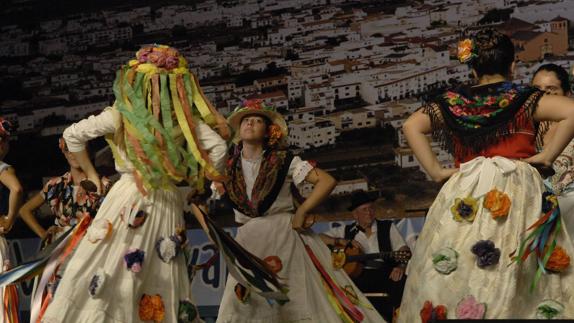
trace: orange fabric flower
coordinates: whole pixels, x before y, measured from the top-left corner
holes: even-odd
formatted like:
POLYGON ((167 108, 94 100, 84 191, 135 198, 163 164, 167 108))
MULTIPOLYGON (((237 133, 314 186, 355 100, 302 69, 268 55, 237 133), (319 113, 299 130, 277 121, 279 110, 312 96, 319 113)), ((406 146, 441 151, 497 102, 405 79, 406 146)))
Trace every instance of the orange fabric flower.
POLYGON ((547 262, 545 266, 546 269, 555 272, 561 272, 565 270, 570 264, 570 258, 564 249, 559 246, 556 246, 547 262))
POLYGON ((510 208, 511 204, 511 201, 508 195, 496 189, 493 189, 487 193, 484 201, 483 206, 489 210, 491 214, 494 219, 502 217, 506 217, 509 213, 510 208))
POLYGON ((273 145, 277 143, 281 138, 283 134, 282 133, 281 129, 278 125, 274 124, 273 124, 269 126, 268 132, 269 140, 268 139, 269 145, 273 145))
POLYGON ((458 42, 457 55, 458 58, 461 63, 465 63, 467 62, 474 57, 475 54, 472 52, 473 48, 473 43, 471 39, 465 39, 463 40, 458 42))
POLYGON ((269 256, 265 258, 264 259, 269 269, 274 273, 278 273, 282 268, 282 263, 281 259, 277 256, 269 256))
POLYGON ((138 313, 141 320, 144 321, 163 322, 165 315, 165 308, 162 300, 160 295, 150 295, 144 294, 141 298, 139 304, 139 309, 138 313))

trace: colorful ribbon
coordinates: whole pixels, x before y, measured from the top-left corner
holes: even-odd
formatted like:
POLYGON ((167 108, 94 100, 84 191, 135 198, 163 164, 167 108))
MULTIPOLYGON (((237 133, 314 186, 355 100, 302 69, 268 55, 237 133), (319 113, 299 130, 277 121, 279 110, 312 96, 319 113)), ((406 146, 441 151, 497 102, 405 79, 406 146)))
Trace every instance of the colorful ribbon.
POLYGON ((542 217, 529 227, 526 231, 533 230, 526 238, 521 241, 517 254, 515 257, 516 250, 509 255, 512 257, 512 263, 516 263, 521 264, 532 254, 536 255, 537 269, 536 273, 530 287, 530 292, 533 292, 542 274, 547 274, 545 267, 547 262, 555 248, 556 244, 556 237, 561 228, 561 222, 560 211, 556 196, 550 191, 543 193, 543 204, 552 205, 549 209, 545 211, 542 217))

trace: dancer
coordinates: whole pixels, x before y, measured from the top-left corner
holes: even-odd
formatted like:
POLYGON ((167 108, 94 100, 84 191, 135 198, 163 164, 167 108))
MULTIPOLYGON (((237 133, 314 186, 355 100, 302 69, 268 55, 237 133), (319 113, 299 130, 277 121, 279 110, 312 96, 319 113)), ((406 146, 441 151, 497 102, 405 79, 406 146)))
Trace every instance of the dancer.
POLYGON ((432 318, 482 319, 535 318, 574 318, 574 273, 569 266, 569 256, 574 255, 574 246, 560 223, 556 199, 545 191, 541 177, 534 166, 543 171, 548 168, 574 135, 574 101, 561 96, 547 95, 534 88, 518 86, 508 81, 514 68, 514 46, 508 37, 492 29, 484 29, 459 43, 459 59, 470 64, 479 85, 449 90, 410 116, 403 126, 405 135, 418 160, 435 181, 447 180, 431 207, 407 271, 408 276, 398 322, 427 322, 432 318), (454 155, 459 169, 446 169, 441 167, 425 135, 430 133, 454 155), (544 120, 559 121, 554 138, 537 155, 535 141, 538 123, 544 120))
MULTIPOLYGON (((68 150, 64 138, 59 138, 59 147, 67 161, 70 170, 61 176, 52 178, 46 182, 41 192, 35 195, 20 208, 20 214, 25 223, 47 244, 55 240, 82 220, 86 212, 91 216, 96 214, 99 203, 98 199, 102 198, 109 190, 111 183, 107 178, 102 177, 102 195, 94 199, 81 185, 87 178, 73 154, 68 150), (44 202, 48 203, 55 219, 55 224, 46 230, 39 224, 35 217, 34 212, 41 207, 44 202)), ((54 272, 45 271, 42 276, 50 284, 40 292, 36 288, 42 279, 36 279, 34 290, 32 294, 32 321, 38 321, 47 307, 64 272, 69 253, 64 257, 57 257, 57 263, 47 268, 52 268, 54 272), (35 300, 40 304, 34 304, 35 300)))
MULTIPOLYGON (((574 139, 566 147, 562 153, 557 157, 553 164, 553 168, 557 173, 547 180, 554 193, 558 196, 558 200, 564 224, 571 237, 574 237, 574 139)), ((552 64, 546 64, 539 67, 535 73, 532 81, 532 85, 547 93, 556 95, 571 96, 571 90, 568 72, 558 65, 552 64)), ((545 143, 550 142, 557 128, 557 123, 552 123, 544 138, 545 143)))
POLYGON ((204 176, 220 180, 218 169, 222 169, 226 153, 225 141, 208 124, 218 128, 223 135, 227 129, 224 121, 205 99, 194 77, 187 68, 187 62, 176 49, 167 46, 155 45, 140 49, 132 61, 118 71, 114 85, 115 104, 97 116, 92 116, 67 128, 64 133, 66 144, 90 180, 100 187, 100 180, 84 149, 85 143, 91 139, 106 135, 113 152, 117 170, 122 174, 104 200, 94 220, 70 260, 55 295, 44 316, 43 322, 156 322, 199 321, 197 310, 191 298, 190 285, 185 258, 181 249, 186 242, 183 214, 183 199, 176 183, 185 181, 201 189, 204 176))
MULTIPOLYGON (((16 219, 21 202, 23 192, 22 187, 16 175, 14 168, 3 161, 9 150, 9 139, 12 129, 11 123, 0 117, 0 185, 6 187, 9 191, 8 201, 0 201, 3 210, 7 210, 7 214, 0 216, 0 271, 6 271, 12 267, 10 256, 9 246, 3 235, 10 231, 16 219)), ((2 301, 0 319, 0 323, 19 323, 18 294, 15 284, 0 288, 0 300, 2 301)))
POLYGON ((245 102, 228 117, 229 125, 236 133, 236 145, 227 166, 224 186, 228 197, 234 208, 236 221, 242 224, 235 239, 249 251, 267 262, 272 270, 287 283, 289 301, 281 304, 269 301, 240 284, 232 276, 228 277, 218 316, 218 322, 350 322, 355 321, 380 322, 384 321, 343 271, 332 269, 330 251, 317 235, 305 230, 307 213, 324 200, 335 186, 335 181, 330 175, 295 156, 283 148, 287 133, 287 126, 283 118, 274 108, 256 100, 245 102), (314 190, 295 211, 292 192, 304 181, 314 184, 314 190))

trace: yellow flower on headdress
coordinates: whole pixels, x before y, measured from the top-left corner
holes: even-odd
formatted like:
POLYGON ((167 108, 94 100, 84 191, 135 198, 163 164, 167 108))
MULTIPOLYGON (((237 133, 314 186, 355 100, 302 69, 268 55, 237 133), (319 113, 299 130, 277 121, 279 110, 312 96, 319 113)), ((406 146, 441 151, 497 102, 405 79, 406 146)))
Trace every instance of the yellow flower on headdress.
POLYGON ((507 99, 502 99, 499 103, 499 107, 504 108, 508 106, 509 104, 509 100, 507 99))
POLYGON ((142 73, 146 74, 151 73, 156 73, 158 72, 158 68, 154 65, 149 63, 145 63, 137 66, 136 71, 142 73))
POLYGON ((473 53, 473 41, 470 39, 465 39, 463 40, 458 42, 457 55, 458 58, 461 63, 465 63, 471 60, 476 54, 473 53))

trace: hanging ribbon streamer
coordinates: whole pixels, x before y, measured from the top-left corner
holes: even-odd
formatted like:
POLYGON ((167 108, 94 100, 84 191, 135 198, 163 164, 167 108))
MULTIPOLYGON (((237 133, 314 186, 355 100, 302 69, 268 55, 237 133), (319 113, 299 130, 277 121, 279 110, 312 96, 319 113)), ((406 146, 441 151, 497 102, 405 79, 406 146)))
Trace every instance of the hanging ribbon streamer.
POLYGON ((346 314, 340 317, 346 322, 363 322, 364 316, 361 312, 352 302, 344 292, 327 272, 310 247, 304 242, 303 238, 299 235, 307 253, 312 261, 315 267, 319 272, 321 277, 327 288, 328 295, 333 295, 337 298, 329 298, 336 312, 341 306, 346 314), (336 303, 332 302, 333 299, 336 303))
POLYGON ((510 254, 513 263, 515 262, 519 264, 523 263, 532 254, 536 255, 537 270, 530 287, 530 292, 533 292, 542 274, 547 274, 545 267, 547 262, 556 246, 556 237, 561 228, 561 223, 560 210, 558 204, 557 198, 550 190, 543 193, 542 210, 544 215, 525 231, 533 230, 526 238, 521 241, 517 254, 515 257, 516 250, 510 254))
POLYGON ((4 298, 3 302, 4 308, 4 318, 6 322, 13 323, 19 323, 19 300, 18 293, 17 289, 15 285, 9 285, 4 288, 4 298))
POLYGON ((226 232, 216 224, 213 220, 194 204, 191 207, 195 216, 208 236, 224 256, 229 272, 239 283, 265 298, 276 302, 282 305, 290 300, 286 295, 288 291, 287 286, 279 282, 278 276, 269 269, 266 263, 245 249, 226 232))

